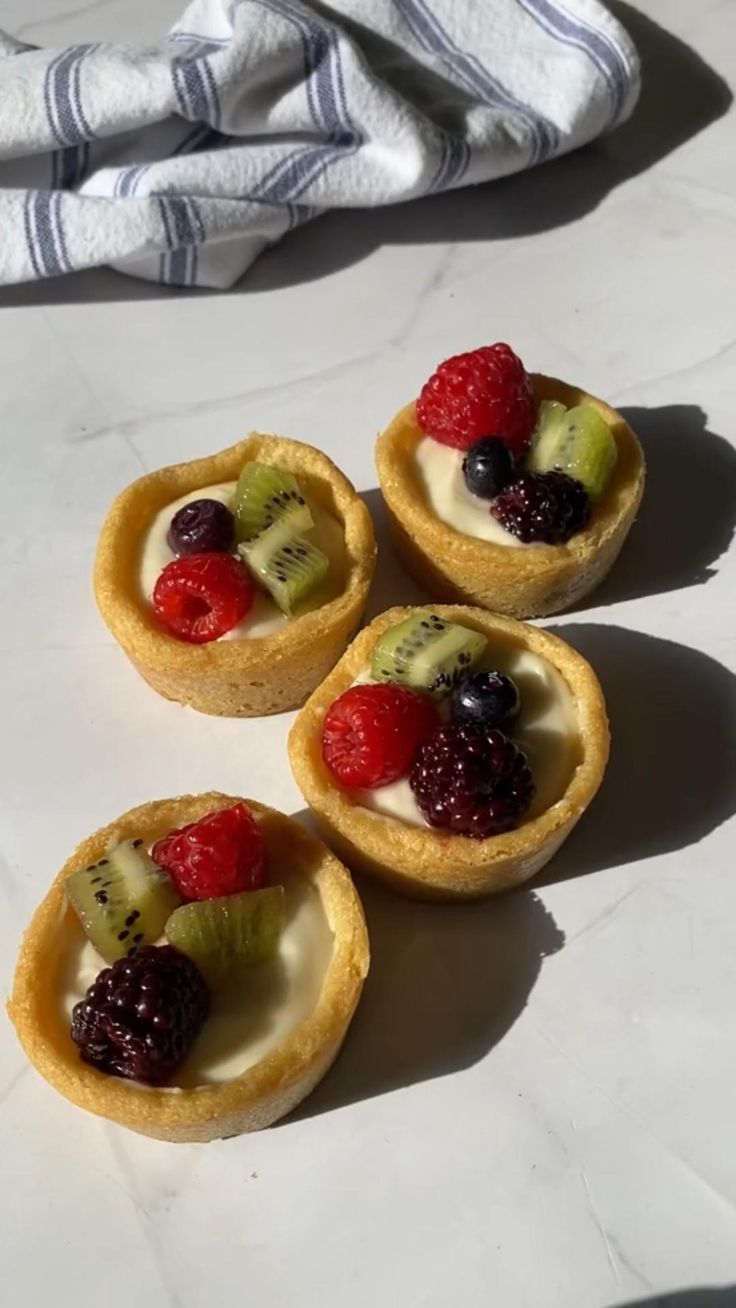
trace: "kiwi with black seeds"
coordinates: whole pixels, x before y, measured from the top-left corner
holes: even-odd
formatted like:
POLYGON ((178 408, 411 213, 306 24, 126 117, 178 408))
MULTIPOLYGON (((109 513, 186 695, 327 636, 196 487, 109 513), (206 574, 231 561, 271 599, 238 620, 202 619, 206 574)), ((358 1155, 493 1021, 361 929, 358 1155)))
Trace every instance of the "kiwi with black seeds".
POLYGON ((127 840, 112 848, 105 857, 96 864, 72 874, 65 882, 66 896, 92 944, 108 963, 135 952, 139 947, 154 943, 162 934, 168 918, 182 901, 169 875, 159 868, 144 848, 141 840, 127 840))
POLYGON ((379 682, 395 682, 437 698, 447 695, 457 683, 481 658, 487 646, 487 638, 478 632, 444 620, 429 611, 417 610, 411 616, 382 634, 374 647, 371 670, 373 679, 379 682))
POLYGON ((327 574, 330 564, 328 556, 300 534, 293 534, 291 518, 284 516, 253 540, 240 543, 238 552, 257 583, 266 589, 283 612, 289 615, 321 585, 327 574))
POLYGON ((605 491, 612 477, 617 461, 618 449, 614 435, 598 411, 591 405, 582 404, 566 410, 554 401, 540 407, 540 419, 533 443, 525 461, 527 470, 540 473, 556 470, 564 473, 580 482, 593 499, 599 498, 605 491))
POLYGON ((287 470, 255 461, 248 461, 243 467, 235 490, 232 507, 235 520, 236 540, 242 541, 253 539, 271 526, 279 519, 286 516, 291 521, 291 530, 295 534, 307 531, 314 525, 311 512, 302 494, 296 478, 287 470))

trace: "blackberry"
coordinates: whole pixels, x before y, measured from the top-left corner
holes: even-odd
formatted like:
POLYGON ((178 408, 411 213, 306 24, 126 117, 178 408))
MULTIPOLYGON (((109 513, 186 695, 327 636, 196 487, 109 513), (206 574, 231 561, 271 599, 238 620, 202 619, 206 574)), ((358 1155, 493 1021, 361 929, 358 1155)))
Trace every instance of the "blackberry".
POLYGON ((420 809, 429 824, 477 839, 483 839, 514 829, 527 809, 534 794, 534 785, 525 755, 499 730, 485 730, 470 726, 449 725, 440 728, 420 747, 410 774, 410 784, 420 809))
POLYGON ((73 1009, 71 1035, 80 1050, 82 1059, 105 1073, 152 1084, 162 1084, 175 1072, 188 1053, 208 1014, 210 1001, 209 990, 197 967, 187 956, 170 946, 140 948, 133 956, 120 959, 99 974, 83 998, 73 1009))
POLYGON ((234 540, 234 518, 226 505, 213 499, 203 498, 188 503, 178 510, 172 519, 166 539, 173 552, 180 556, 209 552, 228 552, 232 548, 234 540))
POLYGON ((474 443, 468 450, 463 461, 463 475, 468 490, 479 498, 491 500, 503 490, 513 477, 514 462, 510 449, 502 437, 484 437, 474 443))
POLYGON ((528 473, 509 484, 491 504, 490 511, 505 529, 525 542, 563 543, 587 524, 590 513, 589 496, 580 482, 559 471, 542 473, 528 473))
POLYGON ((482 671, 471 673, 465 677, 451 693, 451 718, 456 725, 472 725, 480 729, 503 728, 517 716, 520 708, 520 698, 518 688, 511 678, 497 671, 482 671))

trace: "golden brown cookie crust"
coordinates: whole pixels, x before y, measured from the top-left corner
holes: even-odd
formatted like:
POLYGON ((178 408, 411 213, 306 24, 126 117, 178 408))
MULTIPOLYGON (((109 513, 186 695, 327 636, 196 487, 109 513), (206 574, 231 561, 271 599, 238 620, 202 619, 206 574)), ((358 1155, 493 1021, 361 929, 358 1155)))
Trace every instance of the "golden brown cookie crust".
POLYGON ((430 595, 444 601, 477 604, 496 612, 520 618, 546 616, 571 607, 596 587, 611 569, 635 518, 644 489, 645 469, 643 453, 634 432, 617 411, 579 388, 536 373, 531 378, 536 400, 556 400, 569 407, 586 403, 597 409, 611 429, 618 447, 618 460, 611 482, 600 502, 594 505, 589 525, 564 544, 511 548, 466 535, 438 519, 427 501, 415 466, 415 449, 423 434, 417 424, 413 402, 400 411, 377 441, 376 452, 378 475, 397 551, 405 566, 430 595))
POLYGON ((103 1073, 80 1060, 58 998, 58 927, 63 914, 71 912, 62 887, 70 873, 99 859, 113 842, 139 836, 149 841, 221 807, 239 802, 238 798, 213 792, 152 802, 131 810, 86 839, 62 868, 36 912, 22 942, 8 1011, 29 1059, 44 1078, 74 1104, 142 1134, 171 1142, 207 1141, 267 1127, 288 1113, 314 1089, 335 1059, 358 1002, 369 965, 369 946, 362 906, 348 873, 327 848, 291 819, 250 799, 243 800, 258 816, 273 867, 284 865, 304 876, 317 891, 334 937, 333 955, 316 1009, 300 1026, 254 1066, 232 1081, 177 1090, 143 1087, 103 1073))
POLYGON ((376 547, 370 512, 349 481, 326 455, 306 444, 281 437, 255 434, 216 455, 154 471, 128 486, 112 504, 100 533, 94 572, 94 591, 104 622, 145 680, 160 694, 208 714, 231 716, 259 716, 297 708, 334 665, 360 622, 374 570, 376 547), (237 479, 247 459, 276 464, 297 474, 307 499, 333 515, 343 525, 345 544, 345 575, 342 593, 316 610, 295 618, 274 634, 254 638, 192 645, 164 632, 140 592, 139 571, 142 537, 156 514, 178 498, 200 488, 237 479))
POLYGON ((549 632, 475 607, 431 605, 431 610, 443 618, 477 630, 497 642, 501 641, 527 650, 549 662, 567 683, 579 722, 581 757, 561 798, 546 811, 511 832, 482 841, 412 826, 354 805, 330 775, 321 758, 322 725, 329 706, 370 662, 375 641, 382 632, 411 615, 411 608, 394 608, 378 617, 358 635, 333 671, 309 699, 292 726, 288 746, 292 771, 329 844, 351 869, 385 880, 397 891, 418 898, 456 899, 482 897, 518 884, 535 875, 554 855, 591 802, 603 778, 609 754, 609 730, 603 693, 591 667, 577 651, 549 632))

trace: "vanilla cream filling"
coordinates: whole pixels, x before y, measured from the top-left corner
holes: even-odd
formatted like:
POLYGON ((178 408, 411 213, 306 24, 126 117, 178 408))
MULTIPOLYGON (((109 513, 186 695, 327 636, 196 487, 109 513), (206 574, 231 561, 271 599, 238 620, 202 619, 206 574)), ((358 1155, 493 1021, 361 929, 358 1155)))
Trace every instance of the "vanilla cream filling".
MULTIPOLYGON (((190 1053, 176 1075, 174 1090, 233 1080, 263 1059, 304 1022, 316 1008, 333 953, 334 941, 318 892, 299 873, 279 871, 272 879, 285 887, 285 924, 274 960, 243 971, 235 982, 213 993, 211 1011, 190 1053)), ((59 995, 65 1021, 70 1024, 72 1010, 106 964, 85 935, 71 907, 66 909, 59 930, 59 995)), ((146 1088, 137 1082, 129 1083, 137 1089, 146 1088)))
POLYGON ((524 543, 504 528, 490 513, 490 503, 472 494, 467 488, 462 469, 464 452, 445 445, 425 435, 417 442, 415 461, 424 494, 435 515, 443 522, 466 535, 508 547, 526 547, 524 543))
MULTIPOLYGON (((526 754, 535 784, 535 796, 523 820, 530 820, 545 811, 561 798, 581 757, 578 721, 573 698, 567 683, 549 662, 527 650, 491 641, 489 649, 477 667, 501 671, 511 677, 517 685, 521 700, 520 716, 507 728, 507 733, 526 754)), ((408 778, 375 789, 353 792, 353 801, 363 808, 410 825, 427 826, 411 789, 408 778)), ((449 716, 449 698, 438 704, 442 716, 449 716)), ((371 682, 370 669, 365 669, 355 682, 371 682)))
MULTIPOLYGON (((153 520, 143 541, 140 565, 140 587, 144 599, 150 603, 157 580, 166 566, 177 557, 168 544, 167 537, 172 518, 178 510, 193 501, 204 498, 216 500, 230 508, 237 482, 231 481, 197 489, 172 502, 159 512, 153 520)), ((297 612, 303 612, 317 608, 337 596, 343 588, 344 556, 344 534, 341 526, 333 516, 318 506, 310 505, 315 527, 308 532, 309 539, 330 558, 330 568, 324 583, 297 612)), ((270 635, 284 627, 289 620, 267 594, 258 586, 252 607, 244 619, 220 639, 224 640, 249 639, 270 635)))

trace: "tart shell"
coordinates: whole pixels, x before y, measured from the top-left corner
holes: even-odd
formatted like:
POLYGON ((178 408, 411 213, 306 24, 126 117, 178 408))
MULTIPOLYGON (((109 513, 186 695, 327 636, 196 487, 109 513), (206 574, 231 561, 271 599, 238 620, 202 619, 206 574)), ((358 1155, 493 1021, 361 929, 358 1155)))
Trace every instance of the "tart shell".
POLYGON ((417 423, 414 403, 399 412, 376 443, 376 459, 379 481, 398 555, 412 576, 434 597, 444 601, 477 604, 496 612, 520 618, 541 617, 570 608, 600 584, 615 562, 638 511, 645 482, 644 456, 637 437, 621 415, 607 404, 570 384, 535 373, 531 380, 536 400, 556 400, 568 407, 585 404, 595 407, 611 429, 618 448, 618 461, 611 481, 600 502, 594 505, 589 525, 564 544, 509 547, 464 534, 438 518, 427 501, 413 456, 423 434, 417 423))
POLYGON ((441 617, 478 630, 491 639, 523 648, 548 661, 568 684, 579 723, 580 759, 561 798, 543 813, 510 832, 484 840, 449 834, 430 827, 416 827, 355 805, 346 792, 339 788, 324 764, 321 753, 322 726, 327 709, 370 662, 378 635, 412 614, 410 608, 395 608, 380 615, 359 634, 331 674, 310 698, 295 721, 289 737, 289 755, 293 773, 328 842, 351 869, 378 878, 409 897, 447 899, 480 898, 529 880, 553 857, 595 796, 603 778, 609 754, 609 731, 604 698, 596 676, 584 658, 561 639, 544 630, 476 608, 434 605, 430 609, 441 617))
POLYGON ((334 665, 360 622, 374 570, 376 547, 370 513, 350 482, 326 455, 306 444, 280 437, 255 434, 216 455, 154 471, 131 484, 116 498, 104 522, 98 544, 94 573, 94 591, 103 620, 143 678, 160 694, 210 715, 259 716, 297 708, 334 665), (156 514, 179 497, 206 486, 235 480, 248 459, 277 464, 297 475, 307 498, 333 515, 344 527, 345 571, 343 592, 319 608, 291 619, 281 630, 265 636, 195 645, 171 636, 160 625, 140 589, 139 568, 142 537, 156 514))
POLYGON ((102 1073, 81 1060, 59 1001, 57 985, 59 922, 64 913, 73 913, 64 896, 64 881, 72 872, 101 858, 111 843, 139 835, 151 841, 218 808, 239 800, 216 792, 148 803, 128 812, 84 841, 58 874, 24 935, 7 1010, 30 1061, 51 1085, 74 1104, 144 1135, 173 1142, 202 1142, 260 1129, 285 1116, 313 1090, 334 1061, 356 1008, 369 967, 369 946, 363 911, 349 874, 327 848, 292 819, 246 798, 244 802, 257 814, 270 857, 305 877, 319 894, 334 940, 333 954, 316 1008, 306 1020, 256 1064, 232 1080, 184 1089, 152 1088, 102 1073))

